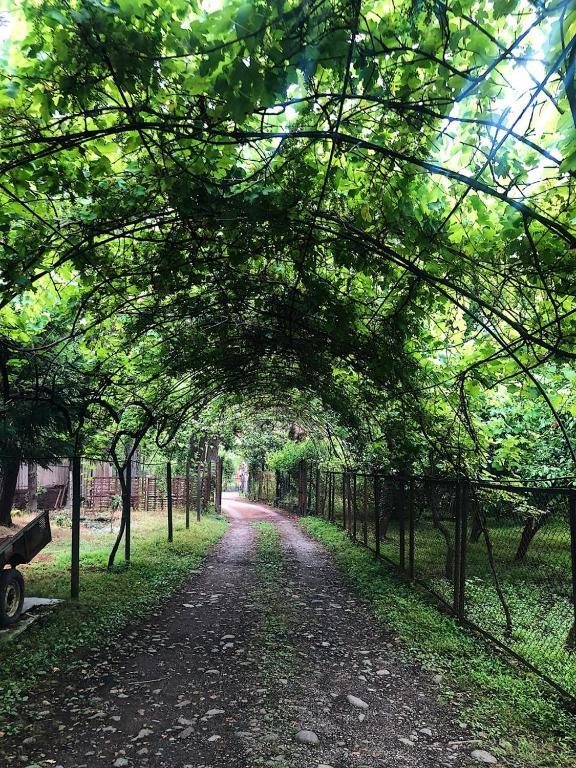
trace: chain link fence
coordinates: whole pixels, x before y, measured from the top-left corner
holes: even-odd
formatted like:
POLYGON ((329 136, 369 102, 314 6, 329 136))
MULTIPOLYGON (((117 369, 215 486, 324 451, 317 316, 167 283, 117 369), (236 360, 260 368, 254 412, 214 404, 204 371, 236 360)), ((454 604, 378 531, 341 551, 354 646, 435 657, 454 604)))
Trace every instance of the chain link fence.
POLYGON ((483 482, 426 477, 405 477, 330 471, 302 466, 290 472, 262 473, 262 483, 256 477, 250 489, 254 497, 295 514, 316 514, 344 528, 352 538, 367 547, 433 595, 438 606, 456 616, 464 624, 473 627, 543 677, 574 704, 576 699, 576 490, 547 483, 528 484, 483 482))

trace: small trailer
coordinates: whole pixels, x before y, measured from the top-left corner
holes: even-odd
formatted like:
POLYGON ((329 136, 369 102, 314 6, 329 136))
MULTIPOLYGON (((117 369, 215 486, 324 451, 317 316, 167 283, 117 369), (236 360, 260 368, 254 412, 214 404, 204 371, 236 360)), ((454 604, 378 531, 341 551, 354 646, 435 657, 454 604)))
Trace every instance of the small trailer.
POLYGON ((31 561, 51 540, 51 532, 48 511, 44 511, 37 516, 23 528, 10 535, 0 537, 0 628, 8 627, 14 624, 21 615, 24 598, 24 579, 17 566, 31 561))

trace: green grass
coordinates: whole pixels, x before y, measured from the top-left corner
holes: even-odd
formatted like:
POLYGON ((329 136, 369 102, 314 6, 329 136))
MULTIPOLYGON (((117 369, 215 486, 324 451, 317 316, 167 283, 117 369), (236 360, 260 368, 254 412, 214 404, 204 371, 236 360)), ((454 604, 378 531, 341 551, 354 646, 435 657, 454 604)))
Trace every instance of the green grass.
POLYGON ((186 531, 182 519, 176 516, 173 545, 166 541, 165 522, 160 516, 148 515, 135 520, 133 526, 132 563, 127 567, 122 564, 121 552, 118 558, 119 565, 111 572, 105 570, 113 536, 109 533, 94 534, 84 530, 81 557, 81 599, 77 604, 69 601, 69 534, 56 528, 53 543, 46 548, 41 559, 25 568, 26 590, 28 595, 60 597, 67 601, 34 623, 27 631, 10 642, 4 642, 0 647, 0 719, 3 731, 18 730, 18 708, 22 706, 21 698, 29 692, 37 682, 57 668, 66 673, 80 663, 79 655, 85 649, 103 646, 131 622, 144 617, 183 582, 190 571, 201 563, 204 557, 226 530, 225 519, 207 516, 186 531))
POLYGON ((285 579, 283 573, 283 558, 279 532, 273 524, 265 522, 255 523, 257 534, 256 552, 257 556, 256 565, 258 580, 255 593, 259 604, 263 606, 257 636, 262 671, 272 685, 275 679, 290 677, 293 658, 293 649, 289 640, 291 615, 284 605, 282 611, 278 611, 278 604, 285 587, 285 579))
POLYGON ((407 657, 416 657, 427 669, 444 674, 443 697, 457 701, 463 692, 465 704, 458 712, 459 720, 465 722, 483 744, 488 744, 494 753, 506 758, 510 765, 566 768, 574 766, 576 747, 576 717, 566 712, 547 686, 534 676, 509 662, 485 642, 459 627, 452 618, 441 613, 426 598, 403 581, 390 568, 375 560, 370 552, 352 543, 340 528, 317 518, 303 518, 301 522, 306 531, 326 545, 334 554, 338 563, 352 585, 362 597, 369 600, 377 617, 395 632, 407 657))

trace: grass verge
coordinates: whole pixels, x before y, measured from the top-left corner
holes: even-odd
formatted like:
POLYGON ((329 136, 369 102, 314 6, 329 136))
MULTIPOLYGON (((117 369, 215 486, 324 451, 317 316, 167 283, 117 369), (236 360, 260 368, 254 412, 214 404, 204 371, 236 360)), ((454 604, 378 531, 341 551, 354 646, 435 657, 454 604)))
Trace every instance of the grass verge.
POLYGON ((207 516, 186 531, 183 520, 175 519, 174 541, 170 545, 166 540, 165 521, 161 516, 149 515, 135 522, 133 529, 132 562, 128 567, 120 564, 110 573, 105 568, 114 536, 110 533, 85 532, 81 555, 81 599, 77 604, 68 600, 70 559, 68 537, 64 531, 55 529, 53 542, 32 565, 24 567, 27 595, 61 597, 66 601, 52 612, 42 616, 27 631, 10 642, 4 641, 0 647, 0 731, 15 732, 19 727, 18 710, 26 704, 24 698, 37 682, 54 671, 69 671, 80 663, 79 656, 84 649, 96 649, 105 645, 129 623, 145 616, 184 581, 191 570, 199 565, 206 554, 221 537, 226 529, 225 519, 207 516))
POLYGON ((458 710, 458 716, 480 740, 491 745, 491 751, 513 766, 534 766, 550 768, 574 768, 576 752, 576 717, 568 713, 545 685, 535 676, 511 663, 485 642, 458 626, 452 618, 439 612, 426 598, 403 581, 387 566, 375 560, 370 552, 352 543, 341 529, 319 518, 302 518, 301 523, 306 531, 324 544, 333 554, 348 580, 361 596, 370 602, 377 617, 394 631, 407 655, 420 661, 424 668, 443 674, 443 697, 461 701, 464 692, 464 704, 458 710))
POLYGON ((263 608, 258 635, 258 644, 261 651, 261 668, 272 683, 275 679, 289 677, 292 666, 292 647, 289 641, 290 633, 289 625, 291 618, 290 611, 284 606, 282 611, 278 611, 278 603, 285 587, 282 564, 283 558, 279 532, 273 524, 264 522, 254 524, 257 531, 256 555, 256 569, 259 577, 256 592, 257 600, 263 608))

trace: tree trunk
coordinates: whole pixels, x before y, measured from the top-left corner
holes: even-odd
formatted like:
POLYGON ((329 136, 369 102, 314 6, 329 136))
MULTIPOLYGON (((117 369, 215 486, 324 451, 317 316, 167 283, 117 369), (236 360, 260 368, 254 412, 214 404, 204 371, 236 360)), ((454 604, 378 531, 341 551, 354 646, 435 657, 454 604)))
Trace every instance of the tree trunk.
POLYGON ((11 513, 13 505, 20 463, 18 459, 9 459, 4 461, 0 467, 0 525, 7 526, 12 526, 12 521, 11 513))
POLYGON ((38 511, 38 465, 34 462, 28 462, 27 469, 27 481, 28 485, 27 492, 27 508, 30 513, 36 515, 38 511))
POLYGON ((517 550, 514 557, 514 562, 520 562, 524 561, 531 543, 536 534, 543 526, 546 521, 546 516, 543 515, 537 519, 530 517, 526 522, 523 529, 517 550))

